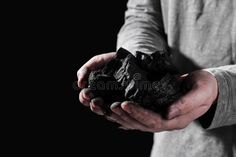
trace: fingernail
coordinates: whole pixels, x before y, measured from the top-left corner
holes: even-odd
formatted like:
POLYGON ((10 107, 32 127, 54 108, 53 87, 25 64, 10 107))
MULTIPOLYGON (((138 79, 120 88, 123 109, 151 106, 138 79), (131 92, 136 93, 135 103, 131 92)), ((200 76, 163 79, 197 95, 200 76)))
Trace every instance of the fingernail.
POLYGON ((121 105, 122 109, 129 113, 130 115, 132 112, 129 105, 126 103, 122 103, 121 105))
POLYGON ((85 92, 85 97, 88 99, 92 99, 94 96, 95 95, 91 92, 87 92, 86 94, 85 92))
POLYGON ((97 106, 93 103, 90 105, 95 109, 97 109, 97 106))
POLYGON ((178 116, 179 112, 179 109, 176 107, 172 107, 174 108, 171 108, 168 115, 168 119, 172 119, 177 116, 178 116))
POLYGON ((92 98, 92 103, 96 105, 101 106, 103 105, 103 100, 100 98, 94 98, 93 100, 92 98))
POLYGON ((122 115, 122 110, 120 106, 120 103, 118 102, 113 103, 110 107, 111 111, 115 113, 120 116, 122 115))
POLYGON ((120 102, 116 102, 114 103, 109 107, 112 109, 116 108, 117 107, 121 104, 120 102))
POLYGON ((114 120, 113 118, 109 116, 105 116, 106 119, 110 121, 115 122, 115 118, 114 120))

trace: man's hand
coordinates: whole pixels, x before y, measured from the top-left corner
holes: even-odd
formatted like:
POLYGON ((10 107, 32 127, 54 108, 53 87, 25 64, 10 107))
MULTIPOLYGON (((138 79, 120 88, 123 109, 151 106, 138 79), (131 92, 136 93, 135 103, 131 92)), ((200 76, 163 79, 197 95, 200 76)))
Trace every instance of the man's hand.
POLYGON ((114 58, 116 53, 114 52, 110 52, 112 53, 107 53, 95 56, 92 58, 87 62, 79 69, 77 73, 78 81, 78 87, 81 88, 82 88, 82 90, 79 95, 80 102, 84 105, 86 106, 90 106, 91 110, 96 113, 100 115, 103 114, 103 113, 100 106, 102 105, 103 100, 100 98, 95 98, 88 88, 84 88, 86 87, 88 77, 91 71, 98 69, 102 67, 107 63, 114 58))
MULTIPOLYGON (((190 90, 183 96, 171 105, 170 106, 167 113, 167 119, 163 119, 160 115, 152 111, 143 108, 133 102, 115 102, 111 105, 111 109, 113 112, 108 116, 104 116, 109 120, 118 123, 122 126, 123 129, 135 129, 143 131, 152 132, 156 132, 173 130, 185 128, 189 124, 196 119, 203 115, 211 106, 216 99, 218 94, 217 82, 214 76, 208 72, 203 70, 199 70, 186 75, 181 76, 180 79, 190 90)), ((79 97, 82 104, 89 106, 92 111, 99 115, 103 115, 102 106, 104 101, 100 98, 94 98, 93 94, 86 88, 84 88, 86 85, 86 81, 90 72, 97 69, 101 67, 112 59, 115 55, 115 53, 109 53, 100 55, 94 57, 82 66, 78 72, 78 86, 83 89, 80 93, 79 97)))
POLYGON ((180 79, 190 90, 183 96, 175 102, 169 106, 167 115, 167 119, 163 119, 159 114, 152 112, 154 111, 147 110, 139 106, 132 102, 124 102, 119 105, 115 104, 111 106, 112 111, 117 115, 120 115, 117 117, 112 115, 107 118, 120 124, 125 128, 130 129, 137 129, 142 131, 155 132, 175 130, 184 128, 193 121, 203 115, 211 106, 217 98, 218 92, 217 82, 214 76, 208 72, 203 70, 199 70, 191 73, 187 75, 183 75, 180 79))

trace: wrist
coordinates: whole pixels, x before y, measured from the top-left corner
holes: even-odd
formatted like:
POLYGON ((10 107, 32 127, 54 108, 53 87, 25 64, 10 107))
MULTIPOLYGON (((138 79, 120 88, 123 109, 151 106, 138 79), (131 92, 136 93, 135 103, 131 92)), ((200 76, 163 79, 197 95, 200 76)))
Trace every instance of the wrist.
POLYGON ((219 93, 218 84, 216 77, 214 74, 215 73, 213 73, 208 69, 203 69, 203 71, 207 72, 210 78, 212 85, 213 93, 212 91, 213 99, 212 104, 215 104, 217 101, 219 93))

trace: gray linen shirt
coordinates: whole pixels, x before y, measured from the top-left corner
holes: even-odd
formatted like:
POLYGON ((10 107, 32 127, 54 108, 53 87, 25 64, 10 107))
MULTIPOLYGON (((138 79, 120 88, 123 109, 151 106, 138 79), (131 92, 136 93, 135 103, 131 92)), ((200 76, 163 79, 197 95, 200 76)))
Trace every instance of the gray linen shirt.
POLYGON ((137 50, 142 51, 148 54, 152 53, 157 50, 167 49, 171 51, 174 63, 179 68, 182 73, 190 72, 197 69, 206 69, 216 76, 219 89, 219 94, 214 115, 209 127, 205 128, 197 121, 193 122, 184 129, 173 131, 167 131, 159 133, 155 133, 153 147, 151 157, 183 157, 187 156, 196 157, 236 157, 236 63, 236 0, 129 0, 127 6, 128 8, 125 15, 125 22, 118 35, 117 48, 122 47, 126 48, 134 54, 137 50))

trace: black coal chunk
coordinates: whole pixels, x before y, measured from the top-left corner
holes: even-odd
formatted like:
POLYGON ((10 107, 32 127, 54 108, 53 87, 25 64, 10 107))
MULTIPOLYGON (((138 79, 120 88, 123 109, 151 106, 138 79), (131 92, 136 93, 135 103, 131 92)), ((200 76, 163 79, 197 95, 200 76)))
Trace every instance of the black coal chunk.
POLYGON ((150 55, 145 54, 141 52, 136 52, 136 57, 126 50, 121 47, 117 52, 115 58, 106 64, 103 68, 96 71, 91 72, 88 80, 89 82, 89 87, 93 92, 96 97, 103 97, 105 104, 104 108, 108 111, 110 106, 113 102, 121 102, 126 100, 133 101, 145 108, 150 109, 157 112, 163 108, 167 106, 179 98, 183 93, 179 84, 177 81, 176 76, 177 72, 172 64, 169 56, 167 52, 158 51, 150 55))

